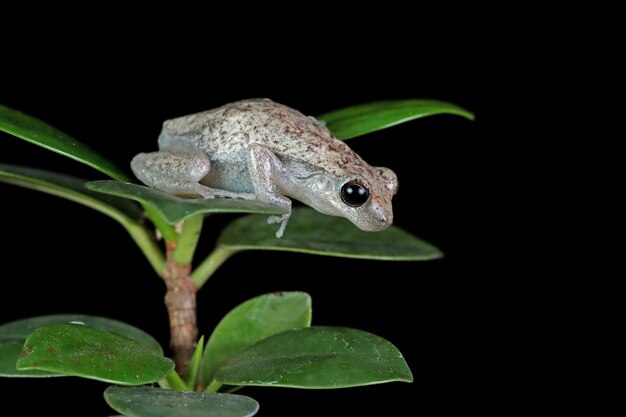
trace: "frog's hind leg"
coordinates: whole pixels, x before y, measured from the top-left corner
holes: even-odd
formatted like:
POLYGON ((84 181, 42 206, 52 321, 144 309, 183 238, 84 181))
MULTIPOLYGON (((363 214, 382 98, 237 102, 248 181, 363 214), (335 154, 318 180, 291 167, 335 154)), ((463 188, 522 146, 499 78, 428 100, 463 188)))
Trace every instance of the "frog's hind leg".
POLYGON ((141 153, 135 156, 131 162, 131 169, 138 179, 148 186, 167 193, 186 198, 195 197, 211 198, 222 197, 228 198, 251 199, 256 198, 255 194, 239 193, 216 189, 205 186, 199 183, 210 171, 210 160, 204 152, 184 150, 168 150, 149 153, 141 153))

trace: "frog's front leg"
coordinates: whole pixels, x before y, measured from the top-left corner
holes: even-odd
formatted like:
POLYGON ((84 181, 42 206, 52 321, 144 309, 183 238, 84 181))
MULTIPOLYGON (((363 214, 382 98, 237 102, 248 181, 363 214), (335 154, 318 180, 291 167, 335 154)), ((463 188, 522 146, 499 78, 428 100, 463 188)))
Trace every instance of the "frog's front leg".
POLYGON ((165 150, 151 153, 141 153, 135 156, 131 162, 131 169, 138 179, 148 186, 167 193, 186 198, 200 196, 207 198, 225 197, 229 198, 252 199, 256 198, 255 194, 237 193, 208 187, 199 183, 208 173, 210 169, 210 159, 204 152, 191 150, 165 150))
POLYGON ((284 165, 273 152, 264 146, 257 143, 251 143, 248 148, 248 170, 253 183, 256 195, 259 200, 275 205, 287 211, 288 212, 280 216, 271 216, 267 219, 269 224, 281 223, 276 235, 277 238, 281 238, 291 214, 292 203, 290 199, 279 192, 277 185, 277 180, 281 175, 285 175, 284 165))

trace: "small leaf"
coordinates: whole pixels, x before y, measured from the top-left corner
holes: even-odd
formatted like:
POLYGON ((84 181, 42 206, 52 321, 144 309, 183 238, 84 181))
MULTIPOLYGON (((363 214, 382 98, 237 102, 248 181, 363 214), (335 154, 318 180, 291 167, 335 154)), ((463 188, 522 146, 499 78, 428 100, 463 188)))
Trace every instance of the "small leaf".
POLYGON ((148 334, 137 328, 119 321, 96 316, 80 315, 48 315, 19 320, 0 325, 0 377, 40 377, 65 376, 60 374, 33 370, 18 371, 15 367, 26 338, 35 330, 46 325, 56 323, 84 323, 92 327, 110 331, 132 339, 161 355, 163 351, 158 342, 148 334))
POLYGON ((0 130, 17 137, 90 166, 102 172, 115 179, 124 181, 129 179, 118 167, 94 150, 46 123, 33 117, 0 104, 0 130))
POLYGON ((108 404, 118 412, 128 417, 247 417, 255 415, 259 408, 258 402, 247 396, 228 394, 188 392, 182 392, 160 389, 152 387, 121 387, 111 386, 105 390, 104 397, 108 404))
POLYGON ((284 236, 280 239, 274 238, 275 226, 267 224, 265 217, 253 215, 240 218, 229 224, 222 233, 218 241, 220 246, 229 250, 273 250, 299 252, 322 255, 355 258, 386 260, 409 260, 414 261, 440 258, 443 254, 435 247, 397 227, 393 226, 381 232, 374 233, 361 231, 346 219, 324 215, 309 208, 297 208, 293 210, 284 236))
POLYGON ((300 292, 283 292, 258 296, 241 304, 231 311, 221 320, 208 341, 201 369, 201 384, 206 387, 212 380, 216 371, 224 361, 257 342, 275 334, 291 329, 311 326, 311 299, 308 294, 300 292))
POLYGON ((0 164, 0 182, 3 182, 28 188, 65 198, 92 208, 110 216, 118 221, 122 216, 124 221, 139 221, 142 217, 142 212, 136 204, 125 199, 106 195, 85 189, 86 180, 50 171, 20 166, 0 164))
POLYGON ((18 320, 0 325, 0 341, 11 340, 18 341, 22 344, 31 333, 39 328, 51 324, 68 323, 81 323, 93 328, 98 329, 106 330, 131 339, 161 355, 163 354, 162 346, 151 336, 145 332, 131 325, 112 319, 96 316, 72 314, 65 314, 63 315, 52 315, 40 316, 18 320))
POLYGON ((183 199, 145 186, 115 181, 95 181, 87 184, 87 188, 94 191, 126 198, 143 203, 151 207, 163 215, 167 222, 175 224, 192 216, 204 213, 249 213, 280 214, 284 211, 278 207, 255 200, 229 199, 224 198, 208 199, 183 199))
POLYGON ((158 354, 153 350, 131 339, 106 331, 78 324, 52 324, 37 329, 27 338, 20 358, 17 362, 17 370, 28 370, 33 369, 60 373, 65 375, 76 376, 124 385, 139 385, 156 382, 173 370, 174 362, 158 354))
POLYGON ((440 114, 449 114, 458 115, 473 120, 475 116, 470 112, 454 104, 433 100, 413 99, 415 100, 400 100, 382 101, 359 105, 330 112, 316 117, 321 121, 326 122, 326 127, 330 130, 340 139, 348 139, 386 128, 422 117, 440 114))
POLYGON ((312 327, 291 330, 275 335, 257 343, 227 361, 216 374, 216 379, 223 384, 290 387, 312 389, 341 388, 374 384, 396 381, 412 382, 413 377, 401 353, 389 342, 377 336, 359 330, 334 327, 312 327))
POLYGON ((40 378, 63 376, 59 374, 34 370, 26 370, 18 371, 16 368, 16 363, 22 350, 23 342, 17 341, 0 341, 0 377, 40 378))
POLYGON ((201 336, 197 344, 196 349, 192 357, 187 370, 185 374, 185 382, 187 386, 194 390, 196 386, 204 349, 204 336, 201 336))

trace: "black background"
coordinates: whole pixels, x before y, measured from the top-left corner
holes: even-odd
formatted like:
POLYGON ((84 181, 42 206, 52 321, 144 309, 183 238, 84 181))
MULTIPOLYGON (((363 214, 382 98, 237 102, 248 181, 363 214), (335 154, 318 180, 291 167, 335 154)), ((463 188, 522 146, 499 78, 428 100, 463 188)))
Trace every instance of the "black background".
MULTIPOLYGON (((456 34, 464 40, 440 38, 436 44, 404 43, 392 49, 375 37, 363 37, 360 33, 345 34, 346 47, 330 51, 321 44, 283 45, 278 37, 271 43, 233 43, 219 50, 212 41, 199 50, 176 42, 148 53, 143 40, 113 46, 105 42, 65 51, 66 43, 43 43, 47 56, 28 56, 3 65, 0 102, 43 119, 93 147, 125 169, 135 153, 154 150, 162 120, 211 108, 242 98, 267 97, 313 115, 337 108, 380 99, 433 98, 454 102, 476 113, 476 122, 446 115, 427 118, 351 140, 349 144, 369 163, 393 168, 400 181, 400 191, 394 200, 395 224, 439 246, 447 254, 443 260, 419 263, 363 261, 274 252, 249 252, 236 255, 199 292, 199 327, 206 336, 228 309, 257 294, 282 290, 303 290, 313 295, 314 324, 358 327, 389 339, 403 352, 415 376, 414 384, 398 383, 334 391, 306 391, 255 387, 241 391, 261 402, 259 416, 328 415, 375 415, 374 410, 388 410, 391 416, 413 410, 433 415, 462 410, 483 410, 489 406, 498 383, 495 363, 501 323, 492 297, 500 298, 508 291, 496 280, 488 247, 499 244, 494 234, 498 208, 489 202, 494 191, 489 150, 493 151, 489 128, 494 116, 486 106, 485 83, 492 69, 480 54, 478 41, 469 29, 456 34)), ((168 341, 167 315, 161 301, 165 288, 121 227, 105 216, 65 200, 0 183, 0 215, 3 220, 1 322, 42 314, 73 312, 106 316, 128 322, 153 334, 165 346, 168 341)), ((24 393, 39 395, 26 404, 29 413, 63 410, 64 415, 112 415, 100 394, 107 384, 72 378, 52 380, 0 380, 4 406, 24 405, 24 393)), ((0 162, 37 166, 94 179, 104 178, 101 173, 2 133, 0 137, 0 162)), ((220 228, 236 216, 209 217, 198 253, 207 254, 220 228)), ((396 37, 419 36, 409 30, 396 37)))

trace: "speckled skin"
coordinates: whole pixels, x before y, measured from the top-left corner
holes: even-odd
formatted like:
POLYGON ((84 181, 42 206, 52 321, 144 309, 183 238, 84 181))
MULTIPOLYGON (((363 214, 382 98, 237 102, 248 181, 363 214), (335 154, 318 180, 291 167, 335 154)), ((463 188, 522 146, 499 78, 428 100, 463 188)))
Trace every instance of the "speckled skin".
POLYGON ((327 215, 346 217, 364 231, 378 231, 387 228, 393 220, 391 199, 397 190, 397 177, 390 169, 370 166, 319 122, 295 110, 267 99, 254 99, 231 103, 215 109, 166 121, 159 137, 159 152, 137 155, 131 163, 132 170, 138 178, 148 186, 179 196, 212 198, 219 197, 257 199, 279 206, 287 211, 286 215, 269 217, 268 223, 282 223, 276 237, 281 237, 290 215, 292 197, 327 215), (367 202, 359 207, 350 207, 341 199, 341 189, 348 181, 356 181, 368 189, 370 196, 367 202))

